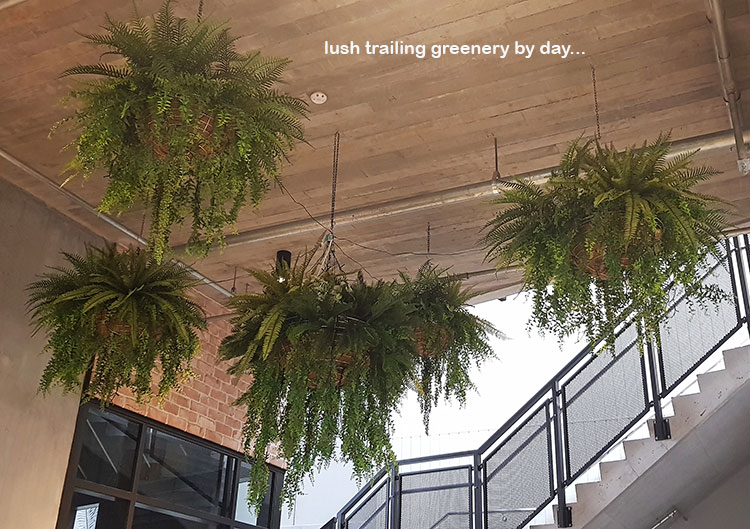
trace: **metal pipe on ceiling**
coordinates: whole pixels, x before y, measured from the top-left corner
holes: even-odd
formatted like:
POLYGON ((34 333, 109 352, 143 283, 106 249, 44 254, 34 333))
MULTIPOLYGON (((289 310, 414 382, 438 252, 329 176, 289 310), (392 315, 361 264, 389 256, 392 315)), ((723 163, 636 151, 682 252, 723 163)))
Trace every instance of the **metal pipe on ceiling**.
MULTIPOLYGON (((485 197, 490 197, 497 192, 497 185, 488 179, 481 182, 444 190, 399 199, 383 203, 342 210, 337 213, 337 226, 348 225, 358 222, 374 220, 391 215, 396 215, 433 207, 463 202, 485 197)), ((274 239, 299 235, 323 229, 319 223, 308 218, 242 232, 225 237, 226 249, 274 239)), ((730 130, 678 140, 672 143, 673 149, 672 156, 696 150, 707 152, 731 148, 735 143, 734 131, 730 130)), ((504 177, 504 180, 526 179, 542 183, 549 177, 553 168, 504 177)), ((186 245, 179 245, 174 248, 178 254, 186 251, 186 245)), ((746 131, 745 135, 750 141, 750 131, 746 131)), ((322 216, 319 222, 324 223, 322 216)))
MULTIPOLYGON (((125 226, 99 211, 80 197, 55 182, 40 172, 15 157, 0 147, 0 156, 19 169, 38 180, 47 186, 63 195, 86 211, 94 215, 106 223, 134 241, 139 244, 145 245, 147 241, 125 226)), ((212 288, 221 294, 228 297, 232 296, 231 292, 219 285, 188 265, 180 261, 176 261, 182 266, 189 270, 194 277, 203 284, 212 288)))
POLYGON ((728 104, 731 124, 733 131, 738 160, 738 168, 743 175, 750 175, 750 150, 744 140, 741 108, 739 102, 741 93, 735 82, 731 62, 731 56, 725 14, 721 0, 707 0, 708 19, 712 29, 717 60, 725 100, 728 104))

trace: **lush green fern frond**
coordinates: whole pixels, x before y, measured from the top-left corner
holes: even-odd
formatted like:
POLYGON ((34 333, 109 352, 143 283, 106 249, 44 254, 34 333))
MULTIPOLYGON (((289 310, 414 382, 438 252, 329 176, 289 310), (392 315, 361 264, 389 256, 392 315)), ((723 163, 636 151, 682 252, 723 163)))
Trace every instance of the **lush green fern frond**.
POLYGON ((42 377, 40 388, 46 392, 55 384, 60 384, 68 391, 79 387, 85 374, 90 370, 91 376, 86 398, 98 397, 104 403, 109 403, 122 387, 130 388, 140 400, 150 396, 153 373, 158 368, 161 373, 158 380, 158 395, 163 397, 189 374, 190 361, 199 348, 198 331, 207 328, 203 309, 188 297, 188 290, 196 283, 187 269, 174 263, 157 264, 148 253, 132 249, 121 253, 112 245, 101 249, 88 247, 84 256, 65 253, 64 257, 70 267, 57 267, 29 285, 28 307, 37 332, 47 330, 49 340, 45 350, 52 355, 42 377))
POLYGON ((171 1, 166 1, 150 22, 137 15, 126 23, 107 18, 103 34, 84 35, 87 40, 108 54, 124 59, 125 65, 99 64, 75 66, 64 71, 63 76, 91 75, 98 78, 70 94, 83 104, 73 117, 82 134, 70 145, 76 149, 76 158, 67 166, 72 176, 87 176, 98 169, 108 172, 108 188, 99 207, 104 212, 124 212, 140 201, 151 211, 149 246, 155 258, 160 261, 168 250, 172 227, 190 219, 189 251, 203 256, 213 245, 222 245, 224 234, 247 203, 256 205, 262 200, 296 142, 303 139, 302 119, 308 110, 304 101, 275 90, 289 63, 288 59, 265 58, 256 53, 244 54, 236 51, 236 38, 222 25, 191 21, 175 16, 171 1))
POLYGON ((714 254, 726 224, 722 204, 715 198, 696 191, 695 187, 715 174, 712 168, 693 165, 695 151, 670 156, 669 135, 660 135, 656 140, 619 151, 612 145, 573 142, 541 193, 521 184, 506 187, 500 198, 494 201, 501 209, 485 228, 483 240, 489 258, 501 266, 517 263, 523 266, 525 287, 532 295, 534 306, 533 323, 562 337, 575 333, 583 326, 590 340, 613 339, 613 330, 625 310, 633 310, 636 320, 643 321, 646 335, 655 336, 668 304, 667 285, 674 283, 690 292, 693 300, 714 299, 715 292, 697 287, 709 255, 714 254))

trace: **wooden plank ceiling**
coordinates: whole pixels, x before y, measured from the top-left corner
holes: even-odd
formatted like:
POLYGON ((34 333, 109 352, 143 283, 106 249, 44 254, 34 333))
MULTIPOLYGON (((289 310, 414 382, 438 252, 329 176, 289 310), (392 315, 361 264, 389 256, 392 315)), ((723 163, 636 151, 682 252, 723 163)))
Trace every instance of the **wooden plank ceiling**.
MULTIPOLYGON (((388 208, 395 201, 484 182, 489 186, 494 164, 492 138, 498 137, 502 176, 508 177, 553 166, 570 140, 594 130, 591 66, 596 65, 603 139, 622 146, 653 138, 661 131, 671 131, 674 139, 689 138, 730 129, 703 0, 382 0, 205 0, 205 18, 229 21, 242 49, 291 58, 287 91, 302 98, 319 89, 328 94, 328 103, 312 106, 306 132, 309 144, 297 147, 283 173, 285 186, 324 223, 330 206, 331 148, 335 130, 342 136, 337 205, 342 221, 360 207, 370 212, 388 208), (421 60, 412 56, 325 56, 322 43, 386 42, 393 40, 431 44, 564 43, 583 53, 566 59, 550 56, 496 58, 451 56, 421 60)), ((61 182, 60 172, 70 155, 59 151, 70 137, 46 138, 51 125, 66 113, 57 102, 71 88, 71 81, 57 79, 57 74, 72 63, 97 61, 97 54, 76 32, 95 32, 107 11, 115 20, 130 17, 132 4, 118 0, 26 0, 0 3, 0 149, 54 181, 61 182)), ((363 265, 372 276, 389 278, 399 269, 414 270, 425 260, 427 223, 431 223, 431 258, 460 274, 489 270, 476 243, 479 230, 494 212, 487 196, 345 223, 336 231, 342 248, 338 256, 349 270, 363 265)), ((300 226, 308 214, 276 188, 257 209, 245 209, 237 226, 239 233, 276 226, 287 233, 217 251, 193 264, 200 272, 228 287, 238 267, 238 290, 244 290, 246 278, 240 268, 266 266, 279 248, 298 252, 315 245, 324 230, 300 226)), ((6 160, 1 160, 0 175, 107 238, 129 243, 102 221, 6 160)), ((712 151, 705 159, 723 171, 706 189, 735 201, 742 221, 750 215, 750 180, 739 175, 730 149, 712 151)), ((750 85, 750 19, 747 0, 726 0, 736 77, 741 88, 750 85)), ((475 273, 469 282, 488 297, 515 289, 516 274, 475 273)), ((68 184, 69 190, 95 206, 104 191, 103 177, 68 184)), ((117 219, 138 233, 143 215, 136 210, 117 219)), ((198 1, 181 0, 177 12, 193 17, 198 1)), ((161 2, 136 0, 140 13, 153 13, 161 2)), ((176 233, 174 244, 184 243, 185 233, 176 233)))

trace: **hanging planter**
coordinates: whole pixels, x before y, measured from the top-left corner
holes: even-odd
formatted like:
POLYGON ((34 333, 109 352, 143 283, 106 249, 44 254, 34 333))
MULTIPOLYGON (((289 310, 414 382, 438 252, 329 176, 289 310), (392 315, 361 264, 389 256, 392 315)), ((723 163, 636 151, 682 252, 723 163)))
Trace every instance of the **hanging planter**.
POLYGON ((124 61, 120 64, 79 65, 65 70, 61 76, 94 76, 98 77, 70 95, 81 104, 72 119, 81 133, 70 145, 77 153, 67 168, 71 175, 87 177, 99 169, 107 172, 108 186, 98 209, 104 212, 122 213, 139 203, 150 210, 149 246, 155 259, 160 262, 168 248, 172 228, 190 219, 189 251, 203 256, 213 244, 222 242, 225 229, 232 226, 245 203, 259 204, 272 181, 278 178, 281 164, 296 141, 304 138, 300 121, 307 104, 275 89, 289 60, 239 53, 235 48, 236 39, 222 26, 176 18, 168 0, 150 23, 139 17, 125 23, 108 20, 103 34, 86 36, 90 42, 124 61))
MULTIPOLYGON (((247 408, 244 432, 246 449, 260 459, 267 455, 268 446, 275 442, 288 466, 284 482, 284 498, 290 502, 300 491, 302 481, 316 466, 330 461, 340 443, 341 456, 352 463, 357 475, 363 476, 374 467, 392 463, 393 455, 390 443, 391 415, 405 391, 412 371, 414 354, 408 324, 411 308, 389 283, 368 284, 360 277, 350 282, 341 274, 325 273, 317 275, 312 272, 309 257, 295 261, 294 266, 279 265, 271 272, 249 271, 262 286, 263 292, 234 297, 230 303, 239 315, 232 320, 233 332, 223 340, 220 350, 222 357, 233 361, 230 374, 251 374, 254 383, 236 403, 247 408)), ((268 483, 265 465, 255 465, 251 479, 249 501, 257 506, 261 502, 268 483)))
MULTIPOLYGON (((252 374, 253 384, 237 402, 248 410, 244 432, 247 450, 260 459, 274 442, 289 465, 284 482, 284 497, 289 503, 300 490, 301 482, 319 465, 326 465, 340 449, 340 458, 353 464, 355 474, 361 478, 394 460, 391 444, 392 416, 409 387, 417 386, 426 422, 431 407, 440 397, 455 398, 462 402, 471 384, 467 370, 492 354, 484 333, 494 332, 490 325, 464 310, 468 293, 460 290, 460 283, 427 264, 414 280, 402 275, 402 282, 366 282, 360 274, 354 279, 331 273, 313 274, 308 256, 289 267, 279 264, 273 272, 249 271, 262 285, 262 293, 234 297, 231 302, 238 315, 232 320, 233 332, 222 341, 221 357, 232 361, 231 374, 252 374), (445 341, 425 338, 443 324, 446 328, 445 341)), ((264 465, 256 465, 250 487, 250 502, 257 505, 261 501, 268 482, 264 465)))
POLYGON ((28 303, 37 332, 44 329, 50 338, 44 350, 52 354, 40 382, 41 390, 47 392, 54 383, 70 391, 79 388, 85 374, 90 370, 92 375, 84 399, 98 398, 105 404, 110 403, 120 389, 125 386, 134 392, 139 401, 151 395, 152 382, 158 386, 158 397, 164 397, 190 373, 190 361, 199 349, 198 331, 207 328, 203 310, 187 297, 188 289, 196 284, 189 271, 175 263, 158 264, 149 253, 131 249, 121 253, 112 245, 103 249, 87 248, 84 256, 63 254, 70 267, 54 269, 29 286, 30 296, 28 303))
POLYGON ((488 335, 504 337, 489 323, 468 311, 468 303, 472 296, 471 290, 462 288, 460 280, 427 261, 419 270, 414 279, 401 272, 399 287, 414 308, 412 315, 412 331, 417 355, 415 359, 415 381, 426 430, 429 426, 429 416, 433 405, 437 404, 441 398, 455 399, 461 404, 465 403, 467 392, 474 387, 469 376, 469 366, 480 364, 494 354, 487 340, 488 335))
POLYGON ((658 339, 658 324, 665 317, 669 296, 669 286, 673 284, 688 292, 691 300, 717 302, 723 297, 718 288, 702 286, 700 281, 713 255, 718 255, 717 246, 725 226, 724 216, 716 198, 696 193, 695 186, 716 173, 711 168, 692 166, 694 152, 669 158, 668 137, 660 136, 656 141, 619 152, 611 145, 601 145, 597 142, 573 142, 545 187, 528 182, 501 182, 506 189, 496 203, 504 207, 487 225, 483 242, 490 258, 500 267, 519 263, 524 269, 525 290, 531 293, 534 306, 532 322, 542 329, 554 332, 561 338, 576 333, 582 326, 591 342, 604 338, 613 346, 615 327, 625 315, 633 316, 644 338, 658 339))

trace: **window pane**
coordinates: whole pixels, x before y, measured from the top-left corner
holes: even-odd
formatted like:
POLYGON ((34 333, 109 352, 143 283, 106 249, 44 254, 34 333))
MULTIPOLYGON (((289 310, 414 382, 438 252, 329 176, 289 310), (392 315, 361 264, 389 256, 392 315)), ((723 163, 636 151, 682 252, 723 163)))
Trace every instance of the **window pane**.
POLYGON ((227 491, 228 457, 203 446, 148 428, 145 434, 144 457, 139 484, 139 493, 151 497, 178 505, 219 515, 225 515, 228 511, 227 491))
POLYGON ((248 506, 247 498, 249 486, 249 480, 251 465, 243 460, 240 465, 239 476, 239 482, 236 505, 235 516, 236 521, 257 525, 261 527, 267 527, 268 523, 266 519, 270 512, 273 472, 269 479, 269 487, 263 500, 260 513, 260 517, 257 516, 255 509, 248 506))
POLYGON ((150 508, 139 504, 135 509, 132 529, 229 529, 228 526, 184 516, 175 513, 153 510, 150 508))
POLYGON ((95 407, 89 407, 86 411, 82 432, 83 440, 77 475, 81 479, 122 489, 131 489, 132 477, 136 450, 137 440, 140 428, 138 424, 122 417, 95 407))
POLYGON ((71 522, 66 526, 73 529, 125 529, 128 510, 128 501, 99 495, 87 492, 75 492, 69 518, 71 522))

